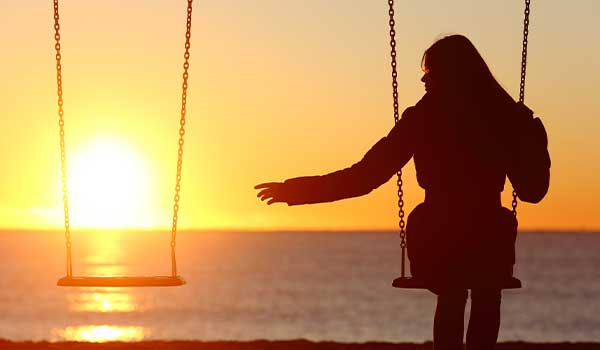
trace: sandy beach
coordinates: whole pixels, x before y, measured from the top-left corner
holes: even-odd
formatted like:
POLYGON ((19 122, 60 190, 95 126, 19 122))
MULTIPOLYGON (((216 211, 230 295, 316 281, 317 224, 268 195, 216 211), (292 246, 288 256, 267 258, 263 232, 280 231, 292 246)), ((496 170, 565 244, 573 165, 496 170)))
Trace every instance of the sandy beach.
MULTIPOLYGON (((44 350, 75 349, 88 350, 120 349, 191 350, 431 350, 433 346, 432 342, 419 343, 400 343, 378 342, 354 343, 326 342, 314 342, 305 340, 273 341, 262 340, 242 342, 230 341, 205 342, 199 341, 158 341, 87 343, 83 342, 15 342, 0 340, 0 350, 44 350)), ((497 345, 497 350, 600 350, 600 342, 580 342, 540 343, 518 342, 504 342, 497 345)))

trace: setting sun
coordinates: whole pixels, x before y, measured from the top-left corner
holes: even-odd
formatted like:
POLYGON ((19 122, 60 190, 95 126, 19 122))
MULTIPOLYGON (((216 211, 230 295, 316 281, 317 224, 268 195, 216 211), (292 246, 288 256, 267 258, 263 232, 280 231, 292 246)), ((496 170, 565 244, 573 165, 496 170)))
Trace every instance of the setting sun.
POLYGON ((153 224, 150 205, 152 197, 151 173, 145 159, 128 144, 119 140, 108 138, 96 138, 73 152, 72 158, 68 158, 69 201, 71 217, 73 224, 82 227, 106 228, 123 227, 147 227, 153 224))

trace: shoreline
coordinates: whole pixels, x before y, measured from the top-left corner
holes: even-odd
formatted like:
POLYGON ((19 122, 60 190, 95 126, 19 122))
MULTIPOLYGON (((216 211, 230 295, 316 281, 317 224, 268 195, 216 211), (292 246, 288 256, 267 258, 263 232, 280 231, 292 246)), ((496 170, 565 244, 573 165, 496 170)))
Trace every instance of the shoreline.
MULTIPOLYGON (((81 342, 51 342, 45 341, 37 342, 23 341, 25 342, 4 340, 0 339, 0 350, 56 350, 60 349, 101 350, 107 349, 122 350, 128 349, 179 350, 303 350, 430 350, 434 348, 432 342, 418 343, 400 343, 380 342, 348 343, 329 341, 287 340, 277 341, 260 340, 250 341, 182 341, 174 340, 164 341, 160 340, 135 342, 105 342, 101 343, 81 342)), ((600 350, 600 342, 575 342, 539 343, 516 341, 498 343, 496 350, 600 350)))

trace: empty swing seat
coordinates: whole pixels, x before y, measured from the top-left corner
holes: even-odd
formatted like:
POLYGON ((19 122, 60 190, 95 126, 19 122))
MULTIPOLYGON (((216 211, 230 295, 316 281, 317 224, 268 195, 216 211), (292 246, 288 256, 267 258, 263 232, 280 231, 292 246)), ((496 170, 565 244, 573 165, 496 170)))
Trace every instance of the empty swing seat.
POLYGON ((57 286, 72 287, 163 287, 180 286, 186 283, 184 279, 180 276, 65 276, 57 281, 57 286))
MULTIPOLYGON (((396 288, 409 289, 429 289, 431 286, 431 284, 417 278, 411 277, 398 277, 392 281, 392 286, 396 288)), ((467 285, 467 289, 471 289, 481 287, 496 287, 500 289, 517 289, 522 287, 522 284, 520 280, 514 277, 509 278, 498 282, 492 285, 467 285)))

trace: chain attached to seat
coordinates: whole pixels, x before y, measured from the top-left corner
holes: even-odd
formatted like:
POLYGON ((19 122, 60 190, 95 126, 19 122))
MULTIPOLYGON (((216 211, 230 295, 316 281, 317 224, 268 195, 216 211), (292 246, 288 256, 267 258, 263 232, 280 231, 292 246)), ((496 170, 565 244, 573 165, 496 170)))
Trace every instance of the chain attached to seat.
MULTIPOLYGON (((530 0, 525 0, 525 5, 523 27, 523 40, 522 45, 521 66, 520 83, 519 98, 519 102, 523 103, 525 95, 525 81, 526 77, 527 57, 529 26, 530 4, 530 0)), ((517 193, 513 187, 512 196, 512 211, 515 216, 517 216, 517 207, 518 203, 517 198, 517 193)))
MULTIPOLYGON (((398 94, 396 49, 395 30, 395 21, 394 0, 388 0, 389 10, 389 22, 390 48, 392 75, 393 105, 393 112, 394 120, 396 124, 399 122, 399 111, 398 94)), ((400 246, 402 251, 401 270, 401 278, 405 277, 406 245, 405 215, 402 184, 403 186, 402 173, 401 168, 397 173, 397 179, 398 209, 400 236, 400 246)))
POLYGON ((190 47, 192 12, 192 4, 193 0, 188 0, 187 9, 186 34, 184 60, 183 66, 184 70, 183 75, 181 109, 180 124, 178 146, 178 154, 175 191, 174 197, 173 214, 171 234, 171 240, 170 244, 171 248, 172 268, 172 276, 177 276, 177 271, 176 256, 175 252, 179 205, 181 184, 182 161, 185 130, 184 126, 186 122, 187 104, 188 75, 190 53, 189 51, 190 47))
POLYGON ((53 6, 54 10, 54 19, 56 62, 56 70, 58 106, 60 144, 61 174, 63 201, 64 221, 66 245, 66 264, 67 276, 72 276, 72 265, 71 242, 69 211, 66 161, 64 119, 62 78, 61 49, 60 39, 59 4, 58 0, 54 0, 53 6))

